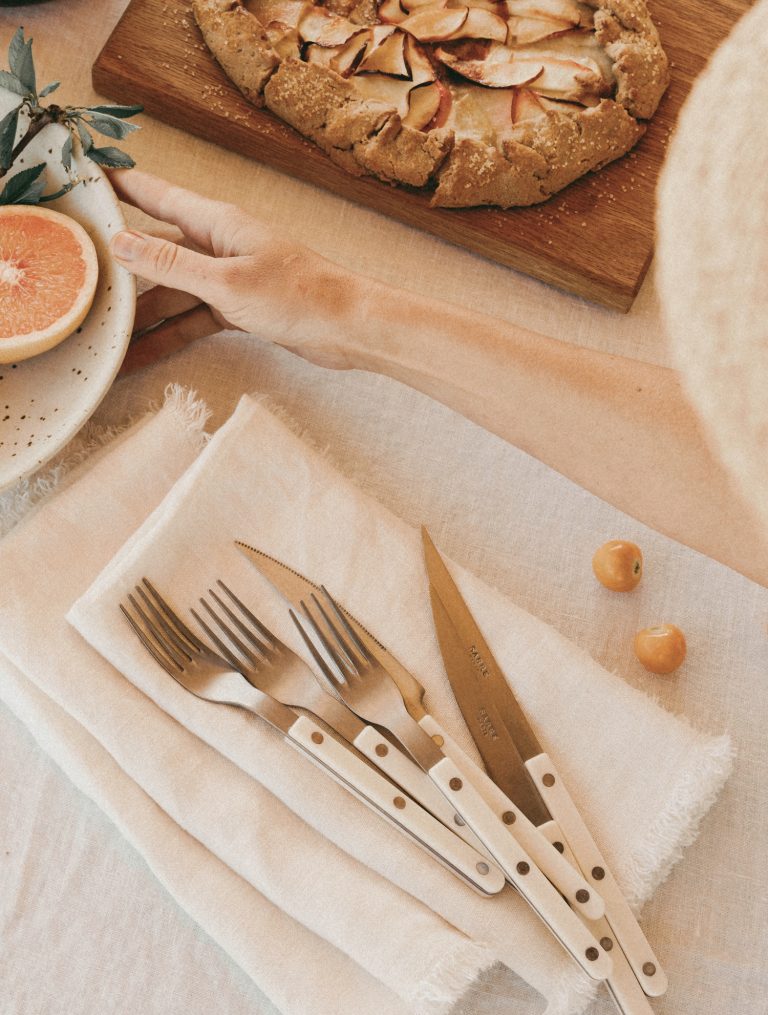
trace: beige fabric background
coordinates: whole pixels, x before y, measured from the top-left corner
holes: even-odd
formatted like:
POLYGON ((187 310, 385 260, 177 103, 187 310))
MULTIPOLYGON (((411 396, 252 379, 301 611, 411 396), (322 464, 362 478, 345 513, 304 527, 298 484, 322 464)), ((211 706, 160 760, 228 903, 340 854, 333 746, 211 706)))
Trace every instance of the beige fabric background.
MULTIPOLYGON (((730 730, 739 753, 735 773, 695 843, 646 911, 645 924, 674 981, 669 996, 653 1005, 660 1015, 762 1013, 768 993, 767 916, 763 844, 768 838, 768 809, 763 788, 768 758, 762 722, 768 703, 765 683, 767 592, 728 570, 645 529, 455 414, 382 378, 325 372, 239 335, 214 338, 114 388, 96 416, 100 424, 121 424, 174 379, 197 388, 215 409, 212 427, 221 424, 243 390, 270 391, 372 493, 414 525, 425 520, 450 554, 592 653, 598 660, 710 733, 730 730), (617 534, 640 541, 651 564, 639 595, 625 601, 584 582, 593 548, 617 534), (684 670, 671 682, 652 679, 633 662, 629 645, 635 628, 661 619, 674 620, 688 631, 692 654, 684 670)), ((19 720, 4 711, 0 716, 0 1008, 2 1015, 240 1013, 274 1014, 250 981, 167 898, 109 822, 52 767, 19 720)), ((559 338, 663 364, 668 362, 653 284, 647 283, 631 314, 625 317, 593 307, 147 119, 131 148, 143 167, 203 192, 237 201, 328 256, 378 277, 495 313, 559 338)), ((43 76, 63 78, 62 100, 88 101, 90 64, 126 3, 122 0, 62 0, 23 10, 43 76)), ((541 1000, 511 976, 498 975, 458 1015, 534 1015, 541 1000)), ((19 20, 17 10, 0 14, 0 52, 19 20)), ((607 1002, 598 1006, 599 1015, 612 1011, 607 1002)))

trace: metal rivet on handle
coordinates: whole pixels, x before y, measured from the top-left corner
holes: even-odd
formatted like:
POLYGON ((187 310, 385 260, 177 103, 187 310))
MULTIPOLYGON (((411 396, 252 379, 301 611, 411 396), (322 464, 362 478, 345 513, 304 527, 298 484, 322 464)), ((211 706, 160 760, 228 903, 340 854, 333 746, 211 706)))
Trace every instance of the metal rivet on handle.
POLYGON ((404 798, 400 796, 395 797, 393 802, 396 808, 400 809, 404 809, 406 805, 406 802, 404 798))
POLYGON ((509 825, 513 824, 516 820, 516 816, 514 812, 510 811, 505 811, 502 816, 502 819, 505 824, 509 825))
POLYGON ((585 953, 587 959, 591 961, 596 961, 599 957, 599 951, 594 946, 590 946, 585 953))
POLYGON ((554 841, 552 844, 557 851, 562 854, 564 853, 564 844, 559 841, 554 841))
POLYGON ((605 872, 603 868, 599 866, 597 866, 592 869, 592 875, 593 879, 598 880, 602 880, 605 876, 605 872))
POLYGON ((435 734, 431 737, 436 745, 441 748, 444 744, 444 738, 439 734, 435 734))
POLYGON ((530 870, 530 865, 526 861, 522 861, 518 863, 516 868, 518 873, 522 875, 526 875, 530 870))
POLYGON ((600 939, 600 944, 606 952, 612 951, 613 946, 613 940, 607 936, 600 939))
POLYGON ((554 785, 555 781, 555 777, 550 773, 546 773, 542 778, 542 782, 546 787, 550 787, 554 785))
POLYGON ((489 873, 490 869, 489 865, 484 862, 478 862, 476 866, 477 871, 482 875, 486 875, 489 873))
POLYGON ((450 779, 449 785, 452 790, 457 791, 461 789, 463 785, 463 783, 461 779, 457 777, 454 777, 450 779))
POLYGON ((319 744, 323 743, 324 737, 322 733, 316 732, 311 733, 311 739, 314 743, 319 744))
POLYGON ((466 823, 462 817, 458 814, 454 814, 453 818, 454 822, 457 826, 461 827, 465 826, 466 823))
POLYGON ((647 976, 653 976, 656 972, 656 966, 651 962, 645 962, 642 968, 643 973, 647 976))
POLYGON ((377 744, 375 748, 375 752, 378 757, 384 757, 388 754, 389 750, 388 746, 384 744, 377 744))
POLYGON ((583 904, 589 901, 590 897, 590 893, 585 889, 581 889, 576 892, 575 898, 578 902, 583 904))

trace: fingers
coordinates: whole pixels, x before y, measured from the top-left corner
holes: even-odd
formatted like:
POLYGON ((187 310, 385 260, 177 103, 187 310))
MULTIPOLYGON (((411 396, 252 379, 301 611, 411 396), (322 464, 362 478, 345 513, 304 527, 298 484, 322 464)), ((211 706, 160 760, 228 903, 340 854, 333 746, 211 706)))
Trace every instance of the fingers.
POLYGON ((217 332, 221 330, 221 326, 207 307, 199 306, 165 322, 132 342, 121 367, 119 375, 124 376, 143 368, 178 351, 198 339, 217 332))
POLYGON ((196 297, 201 301, 215 305, 222 295, 222 269, 225 262, 163 239, 134 231, 123 231, 114 237, 111 244, 111 252, 118 262, 130 271, 158 285, 171 289, 181 290, 196 297))
POLYGON ((160 285, 156 285, 143 293, 138 297, 133 332, 138 333, 185 312, 200 304, 200 299, 192 294, 160 285))
POLYGON ((250 217, 233 205, 213 200, 183 188, 173 185, 158 177, 135 169, 110 171, 109 179, 119 198, 159 220, 175 224, 197 245, 221 254, 235 252, 224 249, 227 231, 242 226, 250 217))

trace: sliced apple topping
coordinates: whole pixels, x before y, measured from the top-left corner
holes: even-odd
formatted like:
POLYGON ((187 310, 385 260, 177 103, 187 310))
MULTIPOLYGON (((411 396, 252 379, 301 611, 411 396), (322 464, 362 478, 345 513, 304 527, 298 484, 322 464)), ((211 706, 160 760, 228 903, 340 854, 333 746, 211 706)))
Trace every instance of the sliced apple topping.
POLYGON ((404 120, 409 110, 409 94, 413 87, 413 82, 399 79, 383 74, 369 74, 365 75, 354 75, 350 80, 358 97, 364 100, 377 102, 395 110, 404 120))
MULTIPOLYGON (((380 28, 384 27, 391 29, 391 33, 381 43, 376 44, 375 37, 358 67, 358 74, 376 72, 403 78, 409 77, 409 68, 406 62, 404 51, 406 35, 392 26, 376 26, 380 28)), ((376 28, 371 32, 375 36, 376 28)))
POLYGON ((302 15, 309 6, 305 0, 252 0, 245 4, 246 9, 251 13, 264 25, 277 21, 288 25, 292 27, 296 27, 302 15))
POLYGON ((403 119, 404 125, 409 126, 417 130, 423 130, 434 118, 439 110, 441 99, 440 87, 435 80, 412 88, 409 94, 409 107, 407 115, 403 119))
POLYGON ((560 21, 575 27, 581 23, 582 15, 581 6, 573 0, 506 0, 506 5, 509 16, 514 17, 560 21))
POLYGON ((330 63, 330 67, 343 77, 347 77, 354 73, 367 49, 371 35, 370 30, 365 29, 356 34, 341 47, 334 51, 334 55, 330 63))
POLYGON ((440 46, 435 52, 436 57, 454 72, 479 84, 493 88, 506 88, 522 86, 531 83, 542 75, 544 68, 542 62, 518 58, 516 53, 497 43, 492 43, 485 59, 463 59, 455 52, 440 46))
POLYGON ((299 58, 301 49, 301 41, 297 29, 279 21, 273 21, 265 26, 265 33, 273 49, 281 59, 299 58))
POLYGON ((314 6, 308 8, 300 18, 298 24, 299 33, 305 41, 325 47, 335 47, 343 45, 354 35, 360 31, 361 26, 353 23, 345 18, 335 15, 323 8, 314 6))
POLYGON ((573 26, 568 22, 526 17, 514 17, 509 19, 509 41, 517 45, 528 45, 544 39, 548 39, 573 30, 573 26))
POLYGON ((497 14, 482 8, 469 8, 466 20, 449 38, 453 39, 463 38, 486 39, 505 42, 507 38, 507 22, 497 14))
POLYGON ((468 17, 469 9, 464 7, 455 9, 435 10, 427 9, 412 14, 401 23, 400 27, 411 34, 417 39, 424 42, 441 41, 454 37, 454 33, 460 30, 468 17))
POLYGON ((438 10, 448 6, 448 0, 399 0, 404 9, 410 13, 427 8, 438 10))
POLYGON ((405 20, 409 13, 401 6, 400 0, 383 0, 378 9, 378 15, 381 22, 385 24, 397 24, 405 20))
POLYGON ((433 64, 424 50, 413 36, 405 35, 404 53, 410 77, 415 86, 435 80, 436 74, 433 64))
POLYGON ((589 104, 610 93, 610 87, 603 77, 597 64, 589 58, 581 57, 577 60, 553 56, 530 50, 517 52, 516 57, 519 61, 542 66, 544 71, 536 80, 535 92, 550 98, 581 102, 585 104, 589 104))
POLYGON ((518 123, 522 121, 534 119, 545 115, 546 111, 543 101, 537 94, 529 89, 523 88, 515 90, 511 108, 511 119, 513 123, 518 123))

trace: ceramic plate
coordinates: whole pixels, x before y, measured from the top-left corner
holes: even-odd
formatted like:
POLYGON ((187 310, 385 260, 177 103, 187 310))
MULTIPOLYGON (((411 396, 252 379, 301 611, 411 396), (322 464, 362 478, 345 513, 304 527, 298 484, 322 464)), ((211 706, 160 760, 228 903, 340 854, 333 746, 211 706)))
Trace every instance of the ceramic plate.
MULTIPOLYGON (((84 181, 60 199, 45 206, 75 218, 86 230, 96 246, 99 264, 99 280, 95 299, 87 318, 76 332, 52 350, 17 364, 0 364, 0 491, 36 470, 58 452, 86 422, 109 389, 122 363, 130 337, 135 309, 135 278, 115 263, 107 252, 111 235, 125 227, 120 205, 101 168, 79 155, 72 160, 84 181)), ((67 178, 56 156, 66 137, 66 128, 52 124, 38 135, 22 155, 23 164, 13 169, 27 168, 49 158, 48 190, 58 189, 67 178)), ((0 119, 19 98, 0 88, 0 119)))

